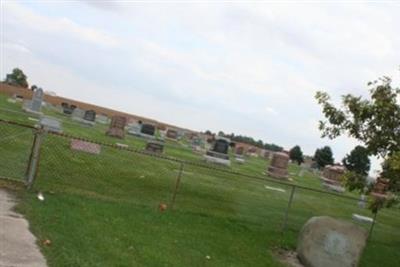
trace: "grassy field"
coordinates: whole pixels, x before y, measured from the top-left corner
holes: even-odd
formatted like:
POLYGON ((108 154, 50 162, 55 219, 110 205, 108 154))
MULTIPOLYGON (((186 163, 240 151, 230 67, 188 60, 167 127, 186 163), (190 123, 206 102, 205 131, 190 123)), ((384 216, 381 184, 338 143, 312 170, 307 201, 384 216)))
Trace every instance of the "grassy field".
MULTIPOLYGON (((355 213, 371 216, 369 211, 358 207, 356 201, 302 189, 296 189, 293 205, 290 210, 287 231, 280 232, 291 188, 268 181, 251 179, 237 175, 185 163, 174 209, 161 212, 157 209, 160 203, 170 204, 180 166, 179 163, 103 146, 100 156, 70 150, 68 139, 48 134, 43 143, 38 178, 32 191, 17 191, 21 200, 18 208, 30 221, 32 231, 38 238, 40 246, 50 266, 282 266, 273 255, 273 251, 278 248, 295 249, 297 235, 303 224, 312 216, 327 215, 348 220, 355 213), (40 190, 44 193, 45 201, 39 201, 34 193, 40 190), (51 246, 43 245, 41 241, 51 239, 51 246), (281 188, 284 192, 267 189, 268 187, 281 188)), ((396 209, 387 209, 378 214, 377 224, 361 260, 361 266, 396 266, 400 253, 400 211, 396 209)), ((0 124, 0 176, 23 179, 32 139, 32 130, 0 124)), ((145 144, 145 140, 128 136, 123 141, 105 136, 106 126, 98 124, 94 127, 84 127, 65 116, 51 111, 45 113, 62 119, 64 132, 74 135, 111 143, 120 142, 141 150, 145 144)), ((269 162, 261 158, 246 158, 247 162, 241 165, 234 162, 231 167, 225 169, 265 178, 264 172, 269 162)), ((0 95, 0 118, 31 124, 35 123, 22 113, 19 105, 7 102, 5 97, 0 95)), ((165 151, 165 155, 188 161, 202 162, 202 157, 176 142, 168 142, 165 151)), ((321 189, 320 180, 312 173, 307 171, 303 177, 297 176, 300 168, 291 164, 289 170, 295 184, 321 189)))

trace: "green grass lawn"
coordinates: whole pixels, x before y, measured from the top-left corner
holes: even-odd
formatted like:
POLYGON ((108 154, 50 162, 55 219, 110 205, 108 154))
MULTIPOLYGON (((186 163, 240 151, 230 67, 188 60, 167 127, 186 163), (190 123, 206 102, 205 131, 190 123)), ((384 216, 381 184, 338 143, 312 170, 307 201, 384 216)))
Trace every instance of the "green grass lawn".
MULTIPOLYGON (((327 215, 351 221, 352 212, 371 217, 370 211, 358 207, 355 201, 297 188, 289 215, 287 230, 282 234, 281 229, 291 187, 267 181, 250 179, 239 175, 205 168, 185 163, 174 208, 161 213, 158 209, 159 203, 171 204, 176 179, 180 167, 179 163, 103 146, 100 156, 70 150, 68 139, 48 134, 43 142, 38 178, 32 191, 18 191, 20 202, 18 209, 29 219, 32 231, 38 238, 39 244, 50 266, 282 266, 272 254, 276 248, 294 249, 301 226, 312 216, 327 215), (45 201, 41 202, 35 197, 38 190, 44 193, 45 201), (283 192, 267 189, 266 186, 287 190, 283 192), (52 241, 50 246, 43 245, 41 241, 48 239, 52 241)), ((377 224, 361 260, 361 266, 396 266, 400 253, 400 210, 387 208, 378 214, 377 224)), ((20 127, 0 124, 0 176, 23 179, 32 140, 31 131, 20 127)), ((45 112, 62 119, 65 133, 111 143, 124 143, 141 150, 145 144, 144 139, 128 136, 123 141, 105 136, 106 126, 84 127, 61 114, 45 112)), ((223 169, 266 178, 264 172, 269 162, 261 158, 246 158, 246 164, 232 163, 232 167, 223 169)), ((34 124, 25 113, 18 113, 21 106, 7 102, 5 97, 0 95, 0 118, 34 124)), ((168 142, 165 151, 165 155, 187 161, 202 162, 202 157, 176 142, 168 142)), ((302 178, 297 175, 300 169, 297 165, 290 165, 289 169, 294 184, 321 189, 321 182, 312 172, 306 172, 302 178)))

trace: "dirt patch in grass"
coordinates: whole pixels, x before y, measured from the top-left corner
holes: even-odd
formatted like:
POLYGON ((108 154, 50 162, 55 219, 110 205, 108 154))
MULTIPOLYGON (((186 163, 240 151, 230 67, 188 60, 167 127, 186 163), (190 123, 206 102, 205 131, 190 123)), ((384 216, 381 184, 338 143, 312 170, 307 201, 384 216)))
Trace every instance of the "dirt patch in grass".
POLYGON ((278 260, 285 265, 289 267, 304 267, 304 266, 299 260, 297 256, 297 252, 296 251, 280 249, 276 249, 273 253, 278 260))

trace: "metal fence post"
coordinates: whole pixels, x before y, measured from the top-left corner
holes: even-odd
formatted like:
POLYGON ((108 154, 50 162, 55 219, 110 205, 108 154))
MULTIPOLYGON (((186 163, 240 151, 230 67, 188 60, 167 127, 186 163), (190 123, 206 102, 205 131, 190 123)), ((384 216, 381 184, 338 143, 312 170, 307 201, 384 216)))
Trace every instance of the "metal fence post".
POLYGON ((378 209, 374 214, 373 220, 368 234, 368 241, 370 238, 372 233, 376 222, 376 218, 378 213, 378 209))
POLYGON ((284 232, 286 230, 288 217, 289 212, 293 199, 293 198, 295 191, 296 186, 294 185, 293 184, 289 199, 288 205, 285 212, 284 221, 282 227, 282 232, 284 232))
POLYGON ((36 177, 38 169, 40 157, 40 151, 44 133, 43 129, 36 129, 34 135, 34 137, 31 152, 29 159, 28 164, 26 175, 26 182, 29 190, 31 188, 36 177))
POLYGON ((183 172, 184 164, 185 163, 181 162, 178 174, 176 181, 175 186, 173 193, 171 204, 171 210, 173 210, 176 198, 177 193, 179 188, 180 183, 182 174, 183 172))

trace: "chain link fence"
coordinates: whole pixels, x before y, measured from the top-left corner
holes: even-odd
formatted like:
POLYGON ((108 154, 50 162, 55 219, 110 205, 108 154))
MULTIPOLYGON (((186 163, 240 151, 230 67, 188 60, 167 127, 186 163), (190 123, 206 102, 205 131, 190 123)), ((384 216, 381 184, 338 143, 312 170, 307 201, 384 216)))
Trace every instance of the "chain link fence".
MULTIPOLYGON (((354 214, 373 217, 363 202, 356 198, 297 185, 259 176, 236 172, 228 168, 215 167, 198 161, 187 161, 124 146, 80 138, 76 136, 44 131, 33 127, 8 121, 0 120, 0 177, 24 182, 28 185, 33 185, 33 189, 44 192, 85 196, 89 195, 110 201, 118 200, 124 203, 147 207, 151 210, 169 210, 194 214, 202 218, 213 217, 224 218, 226 222, 234 221, 244 228, 273 229, 295 239, 302 226, 310 217, 325 215, 354 222, 354 214)), ((377 222, 359 224, 370 232, 374 242, 385 242, 388 236, 394 240, 400 240, 399 225, 390 219, 400 213, 396 210, 383 210, 377 217, 377 222)), ((183 232, 196 232, 189 223, 180 227, 183 232)), ((196 239, 200 236, 187 236, 186 239, 196 239)))

